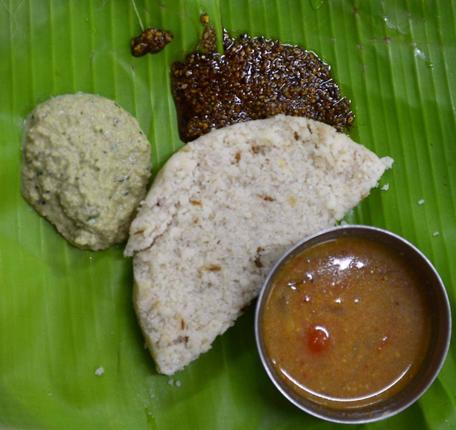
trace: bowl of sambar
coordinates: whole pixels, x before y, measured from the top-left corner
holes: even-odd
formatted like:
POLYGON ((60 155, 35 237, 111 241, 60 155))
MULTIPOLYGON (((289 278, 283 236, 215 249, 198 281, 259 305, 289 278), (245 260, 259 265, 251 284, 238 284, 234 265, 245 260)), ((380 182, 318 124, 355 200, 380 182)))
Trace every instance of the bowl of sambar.
POLYGON ((271 380, 283 395, 299 408, 313 415, 329 421, 344 423, 363 423, 375 421, 395 415, 415 402, 431 385, 441 368, 448 350, 451 333, 451 310, 445 287, 438 273, 426 256, 407 240, 389 231, 367 226, 342 226, 323 231, 302 241, 287 251, 272 269, 261 290, 256 309, 255 328, 257 344, 262 362, 271 380))

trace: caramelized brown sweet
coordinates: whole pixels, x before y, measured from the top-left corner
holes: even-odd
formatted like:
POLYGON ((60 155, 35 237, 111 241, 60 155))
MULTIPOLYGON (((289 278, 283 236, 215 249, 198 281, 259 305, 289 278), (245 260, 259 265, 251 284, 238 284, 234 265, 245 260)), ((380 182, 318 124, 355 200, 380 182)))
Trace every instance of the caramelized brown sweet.
POLYGON ((354 117, 350 107, 350 101, 342 96, 338 86, 331 77, 330 66, 323 62, 316 54, 296 46, 288 45, 260 37, 252 37, 245 35, 235 38, 224 32, 224 55, 215 51, 215 45, 211 52, 194 52, 188 55, 184 62, 175 62, 172 67, 172 85, 179 121, 180 134, 183 141, 191 141, 215 128, 219 128, 235 123, 255 119, 266 118, 280 113, 297 116, 304 116, 327 123, 341 130, 351 125, 354 117))

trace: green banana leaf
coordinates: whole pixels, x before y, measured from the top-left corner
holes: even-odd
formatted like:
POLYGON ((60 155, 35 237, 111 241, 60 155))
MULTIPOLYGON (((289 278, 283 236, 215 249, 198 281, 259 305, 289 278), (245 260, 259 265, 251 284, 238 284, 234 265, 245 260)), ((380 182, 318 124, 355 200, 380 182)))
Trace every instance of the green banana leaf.
MULTIPOLYGON (((456 20, 454 0, 136 0, 139 15, 146 26, 156 26, 173 31, 174 41, 158 54, 134 59, 129 52, 129 39, 141 30, 130 0, 0 0, 0 429, 333 429, 335 425, 313 418, 289 404, 272 386, 261 366, 254 343, 252 308, 230 330, 216 341, 212 349, 173 378, 158 375, 146 350, 132 308, 132 263, 122 257, 122 246, 98 253, 74 249, 23 201, 19 190, 20 152, 24 118, 36 104, 58 94, 80 91, 97 93, 112 99, 136 116, 151 141, 154 173, 181 144, 170 87, 170 65, 193 49, 201 31, 200 12, 208 12, 219 34, 224 29, 275 38, 313 50, 330 63, 344 94, 352 99, 356 120, 350 135, 380 155, 391 155, 396 161, 394 168, 383 177, 381 185, 389 184, 389 191, 376 190, 348 217, 348 221, 385 227, 406 237, 423 250, 439 269, 453 304, 456 297, 456 185, 456 20), (102 366, 104 374, 96 377, 95 371, 102 366)), ((456 429, 456 348, 453 344, 439 378, 414 406, 387 421, 361 426, 367 429, 456 429)))

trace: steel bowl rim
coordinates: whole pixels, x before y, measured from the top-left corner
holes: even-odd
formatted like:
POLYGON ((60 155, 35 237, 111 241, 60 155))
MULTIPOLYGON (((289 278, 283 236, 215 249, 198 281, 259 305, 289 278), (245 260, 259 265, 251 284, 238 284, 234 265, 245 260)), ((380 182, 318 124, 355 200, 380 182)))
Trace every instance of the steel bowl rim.
POLYGON ((395 233, 385 229, 367 225, 347 224, 324 229, 303 239, 286 250, 273 266, 269 272, 261 287, 255 308, 254 326, 256 345, 263 366, 270 380, 286 399, 300 409, 309 414, 316 417, 330 422, 342 424, 362 424, 376 422, 396 415, 408 408, 418 400, 430 387, 436 379, 442 368, 446 359, 449 349, 452 331, 451 308, 449 298, 444 284, 437 270, 427 256, 412 243, 403 237, 395 233), (371 231, 389 236, 401 242, 408 247, 422 259, 431 270, 437 282, 433 283, 438 289, 443 299, 446 314, 448 321, 445 344, 440 357, 438 365, 432 375, 419 391, 401 406, 385 413, 372 416, 371 418, 349 419, 341 419, 329 417, 303 405, 292 397, 287 390, 282 387, 268 364, 266 357, 266 353, 263 347, 260 334, 260 322, 261 312, 264 305, 264 297, 269 290, 271 281, 278 269, 290 255, 307 243, 321 236, 334 232, 342 231, 351 229, 367 231, 371 231))

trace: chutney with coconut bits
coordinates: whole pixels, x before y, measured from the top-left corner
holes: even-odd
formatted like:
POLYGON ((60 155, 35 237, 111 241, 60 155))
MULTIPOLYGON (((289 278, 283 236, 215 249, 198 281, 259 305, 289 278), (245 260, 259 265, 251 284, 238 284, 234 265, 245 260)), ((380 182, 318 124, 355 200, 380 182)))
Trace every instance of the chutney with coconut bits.
POLYGON ((397 393, 414 377, 423 361, 430 342, 431 323, 427 292, 412 265, 398 252, 377 241, 356 237, 343 237, 311 246, 290 257, 278 271, 273 279, 262 317, 262 335, 266 353, 281 381, 299 396, 320 404, 339 409, 361 407, 379 402, 397 393))

